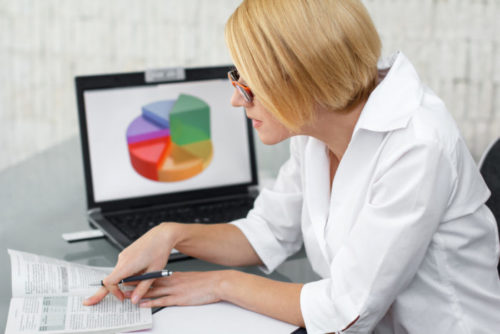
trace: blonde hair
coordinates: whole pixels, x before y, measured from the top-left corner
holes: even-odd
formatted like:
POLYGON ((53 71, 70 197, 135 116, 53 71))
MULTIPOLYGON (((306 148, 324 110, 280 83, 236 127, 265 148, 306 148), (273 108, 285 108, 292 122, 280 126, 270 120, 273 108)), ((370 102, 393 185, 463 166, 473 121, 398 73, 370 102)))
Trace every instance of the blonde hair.
POLYGON ((257 98, 280 122, 293 131, 313 120, 316 106, 320 106, 335 111, 350 110, 368 97, 376 85, 377 75, 377 62, 380 56, 381 42, 370 16, 361 2, 357 0, 245 0, 230 17, 226 25, 225 38, 236 67, 257 98))

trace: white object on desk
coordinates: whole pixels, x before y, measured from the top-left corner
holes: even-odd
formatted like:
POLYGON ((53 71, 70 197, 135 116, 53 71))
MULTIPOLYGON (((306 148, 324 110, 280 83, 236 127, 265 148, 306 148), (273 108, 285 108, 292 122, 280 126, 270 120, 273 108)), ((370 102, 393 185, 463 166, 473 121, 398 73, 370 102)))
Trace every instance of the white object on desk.
POLYGON ((235 333, 242 334, 249 334, 262 333, 289 334, 298 328, 296 326, 244 309, 232 304, 224 302, 198 306, 174 306, 165 308, 153 315, 153 328, 148 330, 138 331, 133 333, 147 333, 156 334, 171 333, 194 334, 204 333, 205 334, 235 333))
POLYGON ((78 242, 80 241, 96 239, 105 237, 104 233, 101 230, 97 229, 92 229, 88 230, 80 231, 77 232, 63 233, 62 236, 63 239, 68 242, 78 242))

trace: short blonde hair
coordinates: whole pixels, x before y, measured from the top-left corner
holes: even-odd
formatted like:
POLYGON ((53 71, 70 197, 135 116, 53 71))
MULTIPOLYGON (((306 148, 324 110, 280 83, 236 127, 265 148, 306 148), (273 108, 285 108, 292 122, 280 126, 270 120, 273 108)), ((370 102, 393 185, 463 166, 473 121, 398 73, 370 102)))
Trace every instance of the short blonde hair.
POLYGON ((335 111, 350 110, 368 97, 376 85, 377 75, 377 62, 380 56, 381 46, 380 38, 364 5, 359 0, 245 0, 230 17, 226 25, 225 38, 236 67, 260 102, 282 123, 294 132, 314 118, 316 105, 335 111))

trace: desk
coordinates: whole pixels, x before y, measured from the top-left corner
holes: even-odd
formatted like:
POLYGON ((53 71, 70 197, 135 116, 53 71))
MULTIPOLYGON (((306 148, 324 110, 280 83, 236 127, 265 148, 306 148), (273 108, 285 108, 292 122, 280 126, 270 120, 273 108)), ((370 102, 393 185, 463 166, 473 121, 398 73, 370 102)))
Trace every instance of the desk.
MULTIPOLYGON (((0 277, 0 333, 4 333, 11 294, 11 281, 10 262, 7 252, 8 248, 24 251, 95 266, 114 266, 119 250, 103 239, 70 244, 62 240, 61 233, 87 229, 85 190, 79 138, 73 137, 0 173, 0 268, 4 268, 0 277)), ((284 263, 268 277, 282 281, 307 282, 318 279, 312 270, 302 250, 284 263)), ((220 269, 224 267, 194 259, 170 263, 168 268, 177 271, 200 271, 220 269)), ((246 272, 264 275, 257 267, 238 268, 246 272)))

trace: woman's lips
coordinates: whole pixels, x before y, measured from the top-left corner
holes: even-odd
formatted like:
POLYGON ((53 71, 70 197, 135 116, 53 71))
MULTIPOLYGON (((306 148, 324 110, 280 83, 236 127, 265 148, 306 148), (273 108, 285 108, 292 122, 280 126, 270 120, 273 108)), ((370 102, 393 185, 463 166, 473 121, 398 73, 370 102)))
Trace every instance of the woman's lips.
POLYGON ((252 119, 252 124, 254 128, 257 128, 261 126, 262 125, 262 121, 258 120, 252 119))
POLYGON ((257 128, 261 126, 263 122, 260 120, 255 119, 252 117, 253 116, 248 114, 246 115, 252 122, 252 126, 255 128, 257 128))

